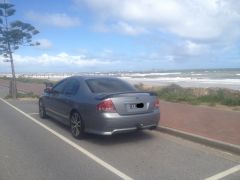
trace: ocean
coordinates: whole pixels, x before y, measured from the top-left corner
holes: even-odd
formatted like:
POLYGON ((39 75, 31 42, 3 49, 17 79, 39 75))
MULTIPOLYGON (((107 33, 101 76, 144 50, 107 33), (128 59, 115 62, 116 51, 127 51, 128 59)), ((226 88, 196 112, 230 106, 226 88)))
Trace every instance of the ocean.
MULTIPOLYGON (((41 78, 55 80, 59 80, 71 76, 76 75, 99 76, 109 76, 118 77, 127 81, 133 84, 137 84, 142 83, 151 86, 164 86, 172 84, 177 84, 183 87, 196 87, 205 88, 212 87, 227 88, 236 90, 240 90, 240 67, 235 69, 217 69, 187 70, 182 70, 160 71, 152 70, 154 71, 128 72, 120 72, 122 71, 114 72, 101 72, 87 73, 89 72, 83 73, 18 73, 16 77, 22 77, 41 78)), ((0 76, 11 76, 11 74, 5 73, 0 73, 0 76)))
POLYGON ((167 71, 151 72, 129 73, 121 73, 120 77, 132 83, 142 83, 147 85, 158 86, 165 86, 171 84, 177 84, 183 87, 194 87, 207 88, 212 87, 227 88, 236 90, 240 90, 240 69, 207 69, 203 70, 195 70, 167 71))

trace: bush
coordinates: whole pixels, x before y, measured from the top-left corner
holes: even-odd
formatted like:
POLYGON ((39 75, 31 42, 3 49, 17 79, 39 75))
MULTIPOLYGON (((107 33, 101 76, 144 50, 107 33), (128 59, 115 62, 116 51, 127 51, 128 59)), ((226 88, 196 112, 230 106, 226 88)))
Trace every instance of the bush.
MULTIPOLYGON (((230 106, 240 106, 240 91, 230 90, 231 89, 211 88, 206 89, 200 88, 184 88, 178 85, 174 84, 165 87, 161 87, 150 89, 144 89, 147 90, 155 91, 159 97, 161 99, 172 102, 185 102, 189 103, 193 105, 203 104, 207 104, 211 106, 215 106, 217 104, 225 105, 230 106)), ((141 88, 144 86, 141 84, 137 86, 141 88)))
POLYGON ((214 90, 216 91, 211 90, 211 93, 208 95, 199 97, 199 100, 202 102, 212 103, 225 105, 230 106, 240 106, 240 92, 235 91, 231 90, 221 89, 214 90))
POLYGON ((183 102, 188 101, 190 102, 194 100, 194 96, 193 95, 190 91, 179 86, 174 84, 168 86, 157 91, 158 96, 162 99, 169 101, 178 102, 183 102))

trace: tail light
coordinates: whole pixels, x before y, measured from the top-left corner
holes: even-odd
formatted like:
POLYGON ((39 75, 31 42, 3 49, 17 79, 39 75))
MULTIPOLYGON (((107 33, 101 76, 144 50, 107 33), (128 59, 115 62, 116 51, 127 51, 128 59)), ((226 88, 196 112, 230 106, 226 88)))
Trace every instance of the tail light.
POLYGON ((154 103, 154 107, 157 109, 158 108, 160 108, 160 103, 159 99, 156 99, 154 103))
POLYGON ((98 111, 105 112, 112 112, 112 113, 116 112, 115 106, 114 105, 111 99, 107 99, 98 104, 96 108, 97 108, 98 111))

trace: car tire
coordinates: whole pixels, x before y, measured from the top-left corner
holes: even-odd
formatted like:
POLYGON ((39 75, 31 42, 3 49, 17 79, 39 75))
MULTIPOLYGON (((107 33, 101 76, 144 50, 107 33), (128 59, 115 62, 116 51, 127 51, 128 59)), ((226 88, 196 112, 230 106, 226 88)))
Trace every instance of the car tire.
POLYGON ((40 118, 44 119, 48 117, 47 116, 44 104, 42 100, 39 100, 39 114, 40 118))
POLYGON ((77 139, 83 139, 85 134, 84 131, 84 123, 79 113, 75 111, 75 112, 72 113, 70 117, 70 128, 72 136, 77 139))

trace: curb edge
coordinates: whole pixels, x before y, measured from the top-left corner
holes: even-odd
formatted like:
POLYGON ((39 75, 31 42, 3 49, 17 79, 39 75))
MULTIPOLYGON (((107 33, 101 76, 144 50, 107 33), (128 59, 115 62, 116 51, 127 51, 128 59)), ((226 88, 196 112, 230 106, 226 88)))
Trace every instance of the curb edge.
POLYGON ((218 149, 232 153, 236 155, 240 155, 240 146, 228 143, 227 143, 220 141, 208 138, 190 133, 189 133, 174 129, 162 126, 158 126, 156 130, 161 132, 169 134, 175 136, 181 137, 185 139, 199 143, 205 145, 218 149))

